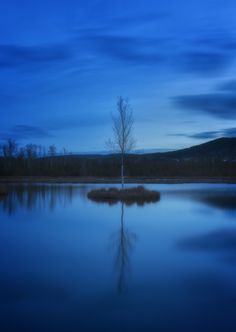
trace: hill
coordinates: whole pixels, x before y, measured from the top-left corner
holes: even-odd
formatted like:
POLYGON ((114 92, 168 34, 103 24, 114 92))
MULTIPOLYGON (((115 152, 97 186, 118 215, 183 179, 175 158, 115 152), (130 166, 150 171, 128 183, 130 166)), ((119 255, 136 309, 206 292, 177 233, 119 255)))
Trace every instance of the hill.
POLYGON ((236 138, 234 137, 232 138, 221 138, 210 141, 209 142, 194 146, 184 149, 168 152, 162 153, 157 153, 147 154, 146 156, 158 158, 173 159, 177 159, 182 160, 186 159, 203 160, 212 159, 216 159, 224 161, 232 161, 236 160, 236 138))

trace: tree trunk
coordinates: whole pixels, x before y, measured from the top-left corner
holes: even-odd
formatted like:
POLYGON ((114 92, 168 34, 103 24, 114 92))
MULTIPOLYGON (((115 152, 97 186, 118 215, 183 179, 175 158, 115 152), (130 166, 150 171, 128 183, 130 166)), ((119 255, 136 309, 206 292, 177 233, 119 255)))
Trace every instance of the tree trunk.
POLYGON ((122 154, 121 163, 121 178, 122 190, 124 187, 124 158, 122 154))

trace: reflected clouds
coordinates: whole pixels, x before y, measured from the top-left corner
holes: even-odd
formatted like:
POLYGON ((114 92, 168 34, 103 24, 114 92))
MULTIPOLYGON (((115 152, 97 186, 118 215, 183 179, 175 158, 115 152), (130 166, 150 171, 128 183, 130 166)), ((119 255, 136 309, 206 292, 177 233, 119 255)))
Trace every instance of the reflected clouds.
POLYGON ((206 189, 208 190, 201 190, 197 189, 193 191, 189 190, 173 190, 170 192, 166 193, 170 196, 175 196, 179 198, 177 199, 189 199, 209 206, 215 208, 217 208, 223 211, 228 211, 233 213, 236 212, 236 197, 235 190, 223 190, 223 191, 219 189, 212 190, 206 189))
POLYGON ((223 229, 210 232, 206 234, 204 234, 198 235, 181 240, 178 244, 179 248, 184 249, 190 250, 215 251, 224 251, 222 252, 232 251, 236 253, 236 229, 232 229, 228 228, 230 229, 223 229))

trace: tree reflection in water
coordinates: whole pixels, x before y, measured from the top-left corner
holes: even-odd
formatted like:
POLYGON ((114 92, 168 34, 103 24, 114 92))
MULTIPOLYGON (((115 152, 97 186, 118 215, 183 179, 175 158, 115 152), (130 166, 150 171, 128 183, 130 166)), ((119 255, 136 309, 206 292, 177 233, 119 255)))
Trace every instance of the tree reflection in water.
POLYGON ((130 271, 130 258, 131 252, 134 246, 134 244, 137 239, 137 235, 126 228, 124 221, 124 203, 121 203, 121 214, 120 225, 119 229, 112 237, 112 245, 114 249, 115 253, 115 269, 118 275, 117 278, 117 290, 119 293, 123 293, 126 283, 128 275, 130 271))
POLYGON ((77 195, 84 196, 86 199, 86 188, 82 186, 64 185, 39 185, 16 185, 10 186, 9 190, 7 195, 2 198, 0 202, 0 209, 5 213, 9 215, 13 215, 18 211, 23 209, 32 211, 34 209, 47 209, 53 211, 57 206, 61 206, 66 207, 71 204, 73 199, 77 195))

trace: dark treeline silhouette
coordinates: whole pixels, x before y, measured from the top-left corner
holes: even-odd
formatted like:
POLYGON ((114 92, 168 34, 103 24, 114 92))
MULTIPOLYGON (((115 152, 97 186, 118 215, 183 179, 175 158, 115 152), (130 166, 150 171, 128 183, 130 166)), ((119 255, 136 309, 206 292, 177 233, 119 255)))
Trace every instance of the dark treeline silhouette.
MULTIPOLYGON (((229 138, 227 139, 220 139, 187 149, 171 152, 163 153, 141 154, 127 154, 125 161, 125 176, 136 177, 172 177, 199 176, 214 177, 223 176, 228 177, 236 176, 236 138, 229 138)), ((0 159, 0 176, 65 176, 96 177, 116 177, 120 175, 120 154, 104 155, 74 155, 65 153, 60 155, 56 153, 56 149, 54 145, 47 149, 31 144, 26 145, 24 148, 18 148, 16 143, 12 140, 8 140, 2 147, 2 151, 0 159)))

